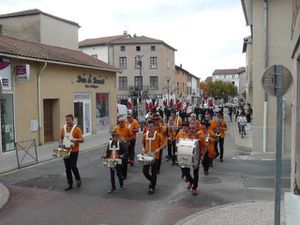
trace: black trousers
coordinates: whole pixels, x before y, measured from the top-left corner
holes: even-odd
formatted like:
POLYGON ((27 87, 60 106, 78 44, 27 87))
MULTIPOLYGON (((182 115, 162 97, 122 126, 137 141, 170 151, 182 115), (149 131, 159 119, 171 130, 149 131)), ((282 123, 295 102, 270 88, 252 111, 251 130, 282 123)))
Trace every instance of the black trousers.
POLYGON ((211 160, 208 156, 208 152, 206 152, 204 156, 202 161, 202 165, 204 169, 204 171, 207 171, 207 173, 209 169, 209 165, 211 161, 211 160))
POLYGON ((159 157, 158 162, 156 167, 157 173, 158 175, 160 173, 160 169, 162 160, 163 149, 161 149, 159 153, 159 157))
POLYGON ((68 183, 71 187, 73 183, 72 175, 72 171, 74 175, 76 180, 80 180, 81 179, 80 176, 79 171, 77 167, 77 161, 79 152, 72 152, 68 158, 64 158, 64 159, 66 174, 68 182, 68 183))
POLYGON ((114 189, 116 189, 115 180, 115 170, 117 175, 117 176, 119 180, 120 187, 123 187, 123 183, 122 170, 122 165, 117 165, 116 168, 110 168, 110 173, 111 181, 112 189, 116 190, 114 189))
POLYGON ((174 164, 175 163, 176 157, 175 153, 176 151, 176 141, 174 140, 172 141, 168 141, 168 158, 169 156, 172 160, 174 164))
POLYGON ((130 142, 130 144, 128 148, 128 159, 132 161, 134 161, 135 153, 135 149, 136 139, 132 139, 130 142))
POLYGON ((143 173, 146 178, 150 181, 150 183, 149 187, 153 189, 155 189, 155 188, 157 181, 157 167, 159 163, 159 160, 155 160, 153 164, 151 165, 144 165, 143 168, 143 173), (149 173, 150 167, 151 169, 151 176, 149 173))
POLYGON ((224 151, 224 138, 219 137, 218 146, 219 144, 220 155, 220 159, 223 159, 224 151))
POLYGON ((122 164, 122 174, 125 179, 127 177, 128 161, 128 147, 126 147, 126 151, 123 153, 122 164))
POLYGON ((193 170, 193 178, 190 173, 190 168, 183 168, 184 173, 187 179, 191 184, 192 182, 192 189, 197 189, 198 185, 199 175, 199 167, 198 167, 194 169, 193 170))

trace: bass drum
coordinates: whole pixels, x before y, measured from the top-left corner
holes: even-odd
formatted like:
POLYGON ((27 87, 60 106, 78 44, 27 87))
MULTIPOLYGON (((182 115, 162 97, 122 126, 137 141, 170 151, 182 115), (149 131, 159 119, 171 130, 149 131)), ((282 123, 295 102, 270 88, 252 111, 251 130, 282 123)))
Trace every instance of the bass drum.
POLYGON ((199 166, 200 156, 199 151, 200 153, 199 144, 199 140, 195 139, 179 139, 179 141, 177 145, 177 165, 183 168, 196 168, 199 166))

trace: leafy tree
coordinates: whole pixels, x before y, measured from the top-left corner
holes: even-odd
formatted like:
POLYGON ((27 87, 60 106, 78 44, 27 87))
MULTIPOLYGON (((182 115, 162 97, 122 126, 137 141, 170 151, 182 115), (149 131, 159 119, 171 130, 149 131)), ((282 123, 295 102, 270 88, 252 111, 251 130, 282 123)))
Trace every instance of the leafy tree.
POLYGON ((219 98, 223 98, 226 102, 228 98, 228 96, 236 96, 237 94, 237 87, 231 83, 218 80, 218 81, 213 82, 209 82, 208 81, 206 90, 208 93, 208 95, 218 99, 219 98))

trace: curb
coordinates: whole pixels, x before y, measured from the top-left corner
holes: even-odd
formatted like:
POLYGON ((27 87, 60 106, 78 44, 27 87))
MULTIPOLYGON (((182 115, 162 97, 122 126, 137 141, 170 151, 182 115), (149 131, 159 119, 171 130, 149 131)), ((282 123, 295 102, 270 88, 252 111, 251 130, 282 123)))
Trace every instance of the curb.
POLYGON ((195 213, 180 220, 174 225, 188 225, 189 223, 191 224, 193 223, 189 221, 191 221, 198 217, 202 216, 212 211, 216 211, 216 210, 225 208, 237 205, 246 204, 254 203, 252 204, 254 204, 258 202, 264 202, 268 203, 273 201, 265 200, 263 201, 247 201, 237 202, 226 204, 225 204, 218 206, 206 209, 202 211, 195 213))
POLYGON ((0 209, 7 203, 10 196, 10 193, 7 187, 1 183, 0 184, 0 209))

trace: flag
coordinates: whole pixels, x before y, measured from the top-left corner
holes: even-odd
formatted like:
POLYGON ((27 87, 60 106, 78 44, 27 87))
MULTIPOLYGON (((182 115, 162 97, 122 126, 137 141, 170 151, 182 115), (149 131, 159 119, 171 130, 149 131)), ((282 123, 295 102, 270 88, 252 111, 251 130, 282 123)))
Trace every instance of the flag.
POLYGON ((184 102, 183 105, 183 110, 186 111, 189 105, 189 102, 184 102))
POLYGON ((177 110, 180 110, 182 107, 182 102, 179 98, 178 100, 177 98, 176 103, 177 110))
POLYGON ((169 103, 169 107, 172 108, 173 108, 174 105, 173 100, 172 98, 169 103))
POLYGON ((159 106, 159 102, 157 97, 155 100, 154 106, 156 110, 159 106))
POLYGON ((127 103, 127 107, 128 109, 132 109, 132 102, 130 97, 129 96, 127 103))
POLYGON ((164 107, 168 106, 167 105, 167 100, 165 99, 164 98, 163 103, 164 107))

